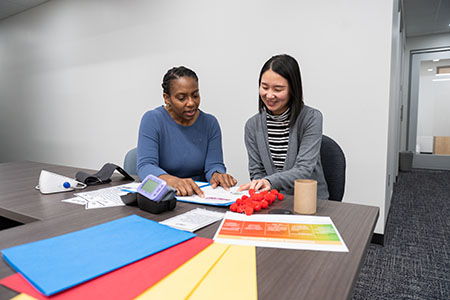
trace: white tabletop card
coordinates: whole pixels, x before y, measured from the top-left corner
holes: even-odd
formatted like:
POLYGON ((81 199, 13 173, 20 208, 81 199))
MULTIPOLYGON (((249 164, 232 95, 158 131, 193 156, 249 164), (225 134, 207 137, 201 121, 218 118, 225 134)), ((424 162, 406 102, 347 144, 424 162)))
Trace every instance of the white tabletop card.
POLYGON ((348 252, 348 249, 330 217, 294 215, 260 214, 248 216, 228 211, 216 233, 214 239, 216 242, 239 245, 250 245, 263 247, 326 251, 341 252, 348 252))
POLYGON ((225 213, 207 210, 205 209, 197 208, 182 214, 181 214, 161 222, 160 223, 168 226, 182 230, 193 232, 208 225, 220 220, 224 217, 225 213))

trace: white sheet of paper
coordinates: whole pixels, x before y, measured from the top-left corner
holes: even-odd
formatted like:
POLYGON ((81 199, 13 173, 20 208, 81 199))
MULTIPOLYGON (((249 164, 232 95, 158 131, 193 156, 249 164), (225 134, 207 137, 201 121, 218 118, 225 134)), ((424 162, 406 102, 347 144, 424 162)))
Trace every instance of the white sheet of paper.
POLYGON ((128 193, 136 190, 140 183, 134 182, 130 183, 106 188, 88 192, 84 192, 73 194, 80 198, 85 199, 86 203, 85 209, 108 207, 121 206, 125 205, 120 197, 128 193))
POLYGON ((244 195, 248 195, 248 190, 240 192, 237 192, 238 186, 233 186, 228 192, 223 188, 219 186, 214 189, 209 185, 201 188, 204 193, 205 197, 203 198, 197 195, 187 196, 178 196, 176 197, 178 201, 182 201, 187 202, 210 205, 225 206, 229 205, 236 201, 236 199, 241 197, 244 195))
POLYGON ((225 216, 225 213, 207 210, 205 209, 197 208, 192 210, 163 221, 159 223, 178 229, 193 232, 208 225, 220 220, 225 216))
POLYGON ((72 197, 74 198, 64 199, 60 201, 62 202, 71 203, 73 204, 84 205, 88 202, 86 200, 80 197, 72 197))

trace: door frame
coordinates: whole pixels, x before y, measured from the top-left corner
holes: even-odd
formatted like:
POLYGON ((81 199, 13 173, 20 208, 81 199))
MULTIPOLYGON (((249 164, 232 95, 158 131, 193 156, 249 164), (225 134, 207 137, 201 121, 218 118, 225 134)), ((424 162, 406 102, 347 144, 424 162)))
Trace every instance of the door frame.
POLYGON ((445 48, 440 48, 424 50, 411 51, 410 58, 410 71, 409 86, 408 109, 407 136, 407 150, 413 152, 413 168, 436 169, 450 170, 450 155, 421 154, 416 152, 417 133, 418 113, 418 103, 420 76, 420 63, 422 60, 443 59, 450 59, 450 47, 445 48))

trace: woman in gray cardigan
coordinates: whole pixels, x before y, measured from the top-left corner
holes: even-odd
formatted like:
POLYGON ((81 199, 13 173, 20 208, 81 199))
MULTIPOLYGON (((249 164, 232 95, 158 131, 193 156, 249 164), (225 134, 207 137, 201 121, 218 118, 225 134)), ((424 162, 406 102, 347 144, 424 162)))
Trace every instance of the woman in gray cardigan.
POLYGON ((320 153, 322 134, 322 114, 318 110, 304 105, 300 70, 297 61, 291 56, 285 54, 274 56, 267 61, 262 68, 259 78, 259 112, 247 121, 245 127, 245 144, 247 149, 251 182, 240 186, 240 190, 251 189, 258 191, 276 189, 289 194, 294 194, 294 183, 296 179, 313 179, 318 181, 317 198, 322 199, 328 199, 329 195, 321 164, 320 153))

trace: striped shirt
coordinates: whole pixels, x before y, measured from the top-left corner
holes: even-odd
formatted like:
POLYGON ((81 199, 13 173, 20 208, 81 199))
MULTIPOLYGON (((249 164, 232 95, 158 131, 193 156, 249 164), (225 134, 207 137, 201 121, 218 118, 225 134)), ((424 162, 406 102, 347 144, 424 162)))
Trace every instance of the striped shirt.
POLYGON ((268 139, 269 147, 272 159, 277 170, 282 171, 284 166, 285 161, 287 156, 287 152, 289 139, 289 131, 290 107, 285 112, 280 115, 274 115, 268 110, 266 110, 267 114, 266 121, 268 132, 268 139))

